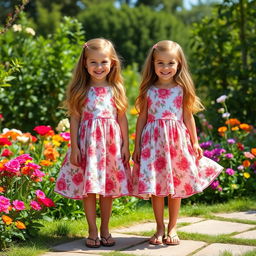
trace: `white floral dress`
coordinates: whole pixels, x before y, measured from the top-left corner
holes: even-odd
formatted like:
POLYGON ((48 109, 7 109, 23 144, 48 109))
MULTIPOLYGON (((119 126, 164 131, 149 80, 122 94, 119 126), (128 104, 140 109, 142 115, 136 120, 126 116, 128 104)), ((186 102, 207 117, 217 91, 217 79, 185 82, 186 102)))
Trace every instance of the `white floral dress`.
POLYGON ((124 166, 121 156, 121 150, 122 140, 121 131, 117 119, 117 109, 114 102, 112 87, 108 86, 106 87, 90 87, 85 102, 79 128, 79 146, 82 158, 80 167, 75 166, 70 163, 70 157, 71 149, 68 150, 56 182, 55 191, 56 192, 66 197, 76 199, 81 199, 89 193, 93 193, 105 196, 118 197, 132 194, 132 190, 130 169, 129 164, 124 166))
POLYGON ((209 158, 203 157, 198 161, 195 156, 191 143, 190 136, 186 127, 183 121, 183 88, 178 85, 169 89, 161 89, 154 86, 150 87, 147 93, 148 115, 147 123, 144 128, 141 137, 141 148, 140 165, 135 164, 133 170, 133 180, 134 190, 133 195, 146 198, 150 195, 163 196, 172 195, 173 198, 185 198, 197 193, 202 192, 222 171, 223 167, 209 158))

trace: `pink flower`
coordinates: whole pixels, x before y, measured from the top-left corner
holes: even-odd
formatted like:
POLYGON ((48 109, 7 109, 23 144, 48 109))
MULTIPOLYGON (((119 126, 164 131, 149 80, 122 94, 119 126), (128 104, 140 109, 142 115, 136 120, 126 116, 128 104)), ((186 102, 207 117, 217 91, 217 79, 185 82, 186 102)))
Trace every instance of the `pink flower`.
POLYGON ((3 146, 8 145, 6 146, 12 145, 11 141, 10 141, 6 138, 0 138, 0 146, 3 146))
POLYGON ((141 157, 144 159, 148 159, 150 156, 150 149, 148 148, 144 148, 146 149, 143 149, 141 153, 141 157))
POLYGON ((154 115, 150 114, 148 114, 147 117, 147 122, 151 122, 155 120, 155 119, 154 115))
POLYGON ((67 186, 64 178, 60 178, 57 182, 56 186, 57 184, 57 189, 60 191, 66 190, 67 186))
POLYGON ((94 87, 96 95, 98 96, 102 96, 101 97, 105 95, 107 91, 108 90, 104 87, 94 87))
POLYGON ((35 195, 36 193, 37 198, 44 199, 45 197, 45 193, 44 192, 40 190, 36 190, 35 195))
POLYGON ((46 198, 38 198, 39 204, 40 202, 42 206, 43 205, 47 207, 54 207, 55 205, 53 201, 49 198, 45 197, 46 198))
POLYGON ((37 132, 39 135, 43 136, 47 135, 48 132, 52 130, 51 126, 46 126, 42 125, 40 126, 36 126, 33 130, 37 132))
POLYGON ((85 120, 92 119, 94 116, 92 113, 88 112, 84 112, 84 118, 85 120))
POLYGON ((148 130, 146 133, 145 131, 143 138, 142 139, 142 143, 143 145, 147 145, 149 141, 150 138, 148 130))
POLYGON ((23 154, 19 156, 15 158, 15 159, 19 161, 20 164, 22 164, 26 162, 28 160, 33 160, 33 158, 28 154, 23 154))
POLYGON ((213 175, 214 173, 215 175, 215 171, 213 167, 207 167, 205 171, 206 172, 206 176, 208 176, 208 177, 213 175))
POLYGON ((95 133, 96 133, 96 140, 99 141, 102 137, 101 129, 97 126, 95 133))
POLYGON ((170 90, 166 89, 158 89, 158 94, 159 98, 164 99, 166 99, 171 95, 170 90))
POLYGON ((107 193, 111 192, 114 188, 114 184, 112 180, 108 179, 106 181, 106 191, 107 193))
POLYGON ((65 141, 69 141, 70 139, 70 133, 68 132, 62 132, 64 133, 60 133, 60 135, 65 141))
POLYGON ((78 185, 82 183, 83 179, 83 176, 81 172, 77 173, 72 177, 72 179, 73 183, 78 186, 78 185))
POLYGON ((150 97, 147 97, 147 106, 149 109, 152 104, 152 101, 150 97))
POLYGON ((145 192, 147 187, 146 188, 146 184, 142 181, 139 181, 139 186, 138 187, 139 193, 144 193, 145 192))
POLYGON ((25 209, 25 206, 23 201, 16 200, 15 199, 12 203, 14 207, 17 211, 20 211, 25 209))
POLYGON ((8 149, 4 149, 2 152, 1 156, 5 157, 9 157, 9 156, 13 155, 13 152, 8 149))
POLYGON ((235 171, 233 169, 229 168, 227 168, 225 172, 229 175, 231 176, 235 174, 235 171))
POLYGON ((190 166, 190 164, 186 157, 183 156, 180 161, 181 162, 177 162, 177 166, 180 170, 184 171, 188 171, 187 170, 190 166))
POLYGON ((125 175, 123 171, 118 171, 117 174, 117 178, 119 182, 121 182, 125 179, 125 175))
POLYGON ((45 176, 45 173, 37 169, 33 171, 35 172, 32 173, 32 176, 37 177, 39 177, 40 178, 45 176))
POLYGON ((255 156, 249 152, 244 152, 244 155, 246 158, 253 159, 255 158, 255 156))
POLYGON ((177 109, 181 108, 182 106, 182 96, 177 96, 174 100, 174 104, 177 109))
POLYGON ((90 180, 87 180, 85 185, 86 191, 90 192, 92 188, 92 184, 90 180))
POLYGON ((154 141, 158 141, 156 140, 158 139, 160 134, 159 129, 160 128, 156 127, 154 129, 154 141))
POLYGON ((3 196, 0 196, 0 212, 4 212, 7 213, 9 212, 8 209, 10 205, 10 199, 7 198, 3 196))
POLYGON ((167 165, 166 159, 163 157, 158 157, 155 161, 154 163, 154 167, 157 172, 162 172, 166 167, 166 163, 167 165))
POLYGON ((173 178, 174 186, 176 187, 180 185, 181 183, 180 179, 178 177, 174 176, 173 178))
POLYGON ((109 152, 113 155, 115 156, 117 152, 117 148, 115 144, 113 143, 109 145, 109 152))
POLYGON ((171 146, 170 149, 170 154, 171 158, 175 158, 177 155, 177 151, 174 146, 171 146))
POLYGON ((4 167, 7 169, 5 170, 14 174, 19 174, 20 169, 21 165, 20 167, 20 162, 18 161, 19 160, 13 159, 11 160, 5 164, 4 163, 4 167))
POLYGON ((172 119, 173 117, 173 115, 170 111, 166 110, 162 113, 162 118, 165 119, 172 119))
POLYGON ((184 187, 185 190, 187 195, 189 195, 193 193, 193 189, 191 185, 186 183, 184 187))
POLYGON ((31 201, 30 204, 30 205, 34 210, 38 211, 42 209, 39 203, 35 201, 31 201))

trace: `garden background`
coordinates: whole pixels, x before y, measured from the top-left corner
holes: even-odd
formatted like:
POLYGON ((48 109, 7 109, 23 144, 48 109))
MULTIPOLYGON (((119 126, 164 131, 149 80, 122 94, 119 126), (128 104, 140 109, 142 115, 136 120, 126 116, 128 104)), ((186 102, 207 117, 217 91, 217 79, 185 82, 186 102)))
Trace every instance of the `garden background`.
MULTIPOLYGON (((143 61, 150 47, 159 40, 168 39, 176 41, 184 48, 196 86, 197 91, 207 109, 196 116, 199 139, 205 155, 220 163, 226 168, 204 193, 183 200, 183 204, 195 205, 198 201, 210 204, 240 197, 255 197, 256 179, 256 149, 255 124, 256 109, 253 104, 256 94, 254 87, 256 80, 256 35, 255 31, 256 9, 256 1, 248 0, 199 1, 188 9, 184 8, 184 1, 150 0, 100 0, 60 1, 40 0, 28 1, 0 0, 1 13, 0 56, 0 216, 0 244, 2 249, 10 245, 12 241, 25 240, 30 236, 35 235, 42 226, 41 218, 47 221, 58 219, 78 219, 84 217, 81 202, 67 199, 53 193, 56 177, 69 143, 69 125, 62 103, 65 98, 65 91, 83 44, 87 40, 97 37, 104 37, 113 41, 123 61, 123 74, 129 102, 128 114, 130 137, 130 148, 132 153, 137 111, 134 107, 134 102, 137 95, 143 61)), ((136 198, 124 197, 114 201, 113 215, 129 214, 146 203, 136 198)))

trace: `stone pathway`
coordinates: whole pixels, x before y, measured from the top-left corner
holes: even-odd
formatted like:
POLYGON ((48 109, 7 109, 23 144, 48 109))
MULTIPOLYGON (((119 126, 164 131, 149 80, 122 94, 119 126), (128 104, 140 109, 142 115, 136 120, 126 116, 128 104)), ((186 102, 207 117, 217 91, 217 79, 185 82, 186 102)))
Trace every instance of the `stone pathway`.
MULTIPOLYGON (((164 245, 156 246, 148 244, 148 237, 140 235, 144 232, 154 232, 155 228, 155 224, 152 222, 147 223, 142 223, 129 227, 112 230, 112 235, 116 241, 116 245, 113 247, 103 247, 92 249, 85 247, 84 243, 84 239, 77 240, 63 244, 58 245, 52 248, 51 251, 42 256, 100 256, 106 253, 117 251, 127 254, 141 256, 218 256, 227 251, 231 253, 234 256, 242 255, 247 252, 252 251, 254 253, 250 255, 256 255, 256 246, 252 246, 237 244, 215 243, 210 244, 199 240, 182 240, 180 246, 170 246, 164 245)), ((177 231, 189 233, 197 233, 212 236, 225 235, 231 238, 239 238, 245 241, 252 239, 256 242, 256 211, 248 211, 246 212, 239 212, 220 214, 215 214, 216 217, 221 217, 221 220, 212 220, 196 217, 180 218, 178 221, 179 227, 177 231), (236 222, 240 220, 251 221, 252 224, 245 224, 236 222)))

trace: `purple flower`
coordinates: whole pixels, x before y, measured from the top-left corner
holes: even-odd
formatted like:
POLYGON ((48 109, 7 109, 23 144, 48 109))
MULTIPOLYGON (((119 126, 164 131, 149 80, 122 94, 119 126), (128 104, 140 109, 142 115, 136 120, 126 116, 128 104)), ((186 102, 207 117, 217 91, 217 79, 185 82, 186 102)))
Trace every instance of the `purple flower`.
POLYGON ((213 142, 212 141, 208 141, 206 142, 202 142, 200 145, 201 148, 203 149, 210 148, 208 147, 212 146, 213 142))
POLYGON ((221 145, 219 144, 215 144, 214 147, 217 148, 221 147, 221 145))
POLYGON ((210 186, 211 186, 212 189, 216 190, 219 185, 219 181, 217 180, 216 180, 212 182, 210 186))
POLYGON ((243 170, 244 168, 244 166, 242 165, 240 165, 236 168, 239 170, 243 170))
POLYGON ((226 152, 226 150, 222 148, 216 148, 212 150, 212 152, 214 156, 218 156, 221 155, 221 154, 226 152))
POLYGON ((235 171, 233 169, 229 168, 227 168, 226 171, 227 174, 231 176, 235 174, 235 171))
POLYGON ((212 158, 213 156, 212 151, 206 150, 205 150, 203 154, 205 157, 212 158))
POLYGON ((218 191, 222 191, 223 190, 221 186, 218 186, 217 190, 218 188, 218 191))
POLYGON ((227 140, 228 144, 235 144, 236 140, 235 142, 235 139, 231 138, 227 140))
POLYGON ((232 153, 229 153, 225 154, 225 157, 228 159, 232 159, 233 158, 233 154, 232 153))

